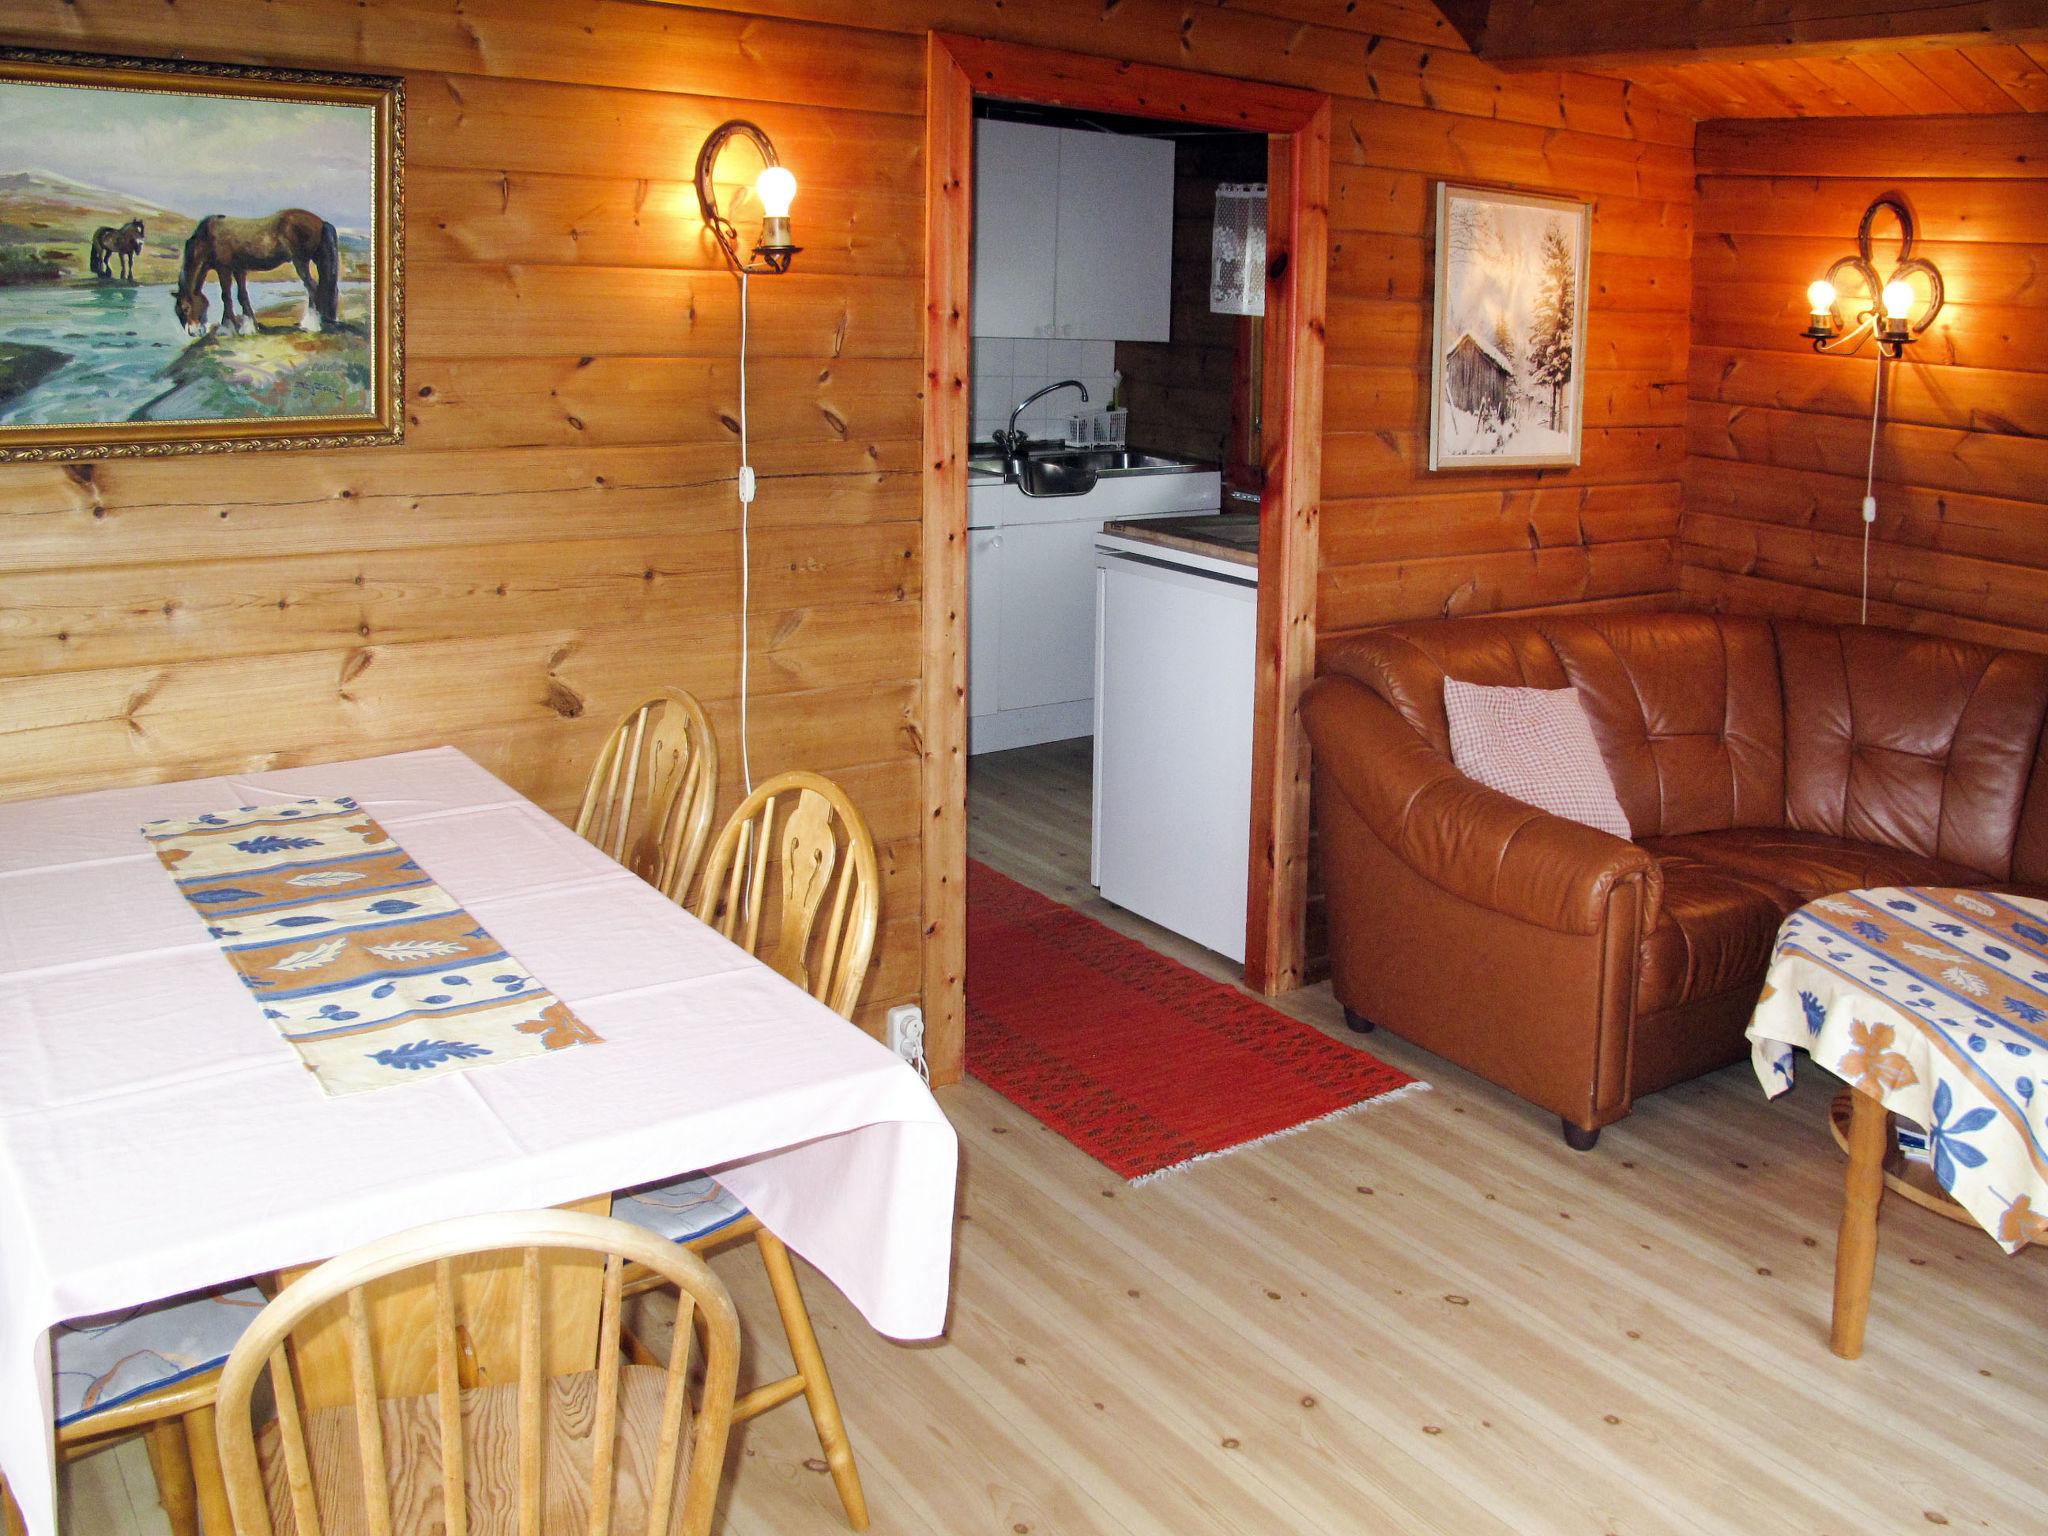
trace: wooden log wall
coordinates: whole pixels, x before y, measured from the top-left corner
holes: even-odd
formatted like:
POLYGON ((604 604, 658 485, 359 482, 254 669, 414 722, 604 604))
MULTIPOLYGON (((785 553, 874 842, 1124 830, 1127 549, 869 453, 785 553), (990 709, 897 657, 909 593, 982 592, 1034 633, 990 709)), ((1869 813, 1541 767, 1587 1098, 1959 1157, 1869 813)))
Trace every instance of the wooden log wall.
POLYGON ((612 715, 659 682, 679 682, 707 699, 734 762, 738 585, 734 470, 736 291, 699 230, 686 180, 703 133, 731 115, 759 120, 800 177, 798 269, 755 286, 752 432, 763 488, 754 513, 755 773, 802 765, 841 777, 872 820, 886 860, 885 927, 865 1017, 916 993, 918 969, 919 404, 924 31, 932 27, 1321 89, 1337 98, 1321 598, 1325 631, 1401 617, 1667 595, 1673 579, 1692 214, 1692 124, 1617 79, 1497 71, 1473 58, 1428 0, 1034 0, 1029 7, 971 0, 302 0, 286 8, 226 0, 13 0, 0 13, 6 44, 404 74, 408 82, 409 440, 397 449, 0 469, 0 796, 18 797, 451 743, 561 813, 612 715), (1586 464, 1572 472, 1430 475, 1425 471, 1431 185, 1443 177, 1581 194, 1596 200, 1586 464))
POLYGON ((1806 323, 1805 287, 1839 256, 1853 251, 1858 222, 1870 201, 1884 191, 1902 192, 1918 218, 1923 250, 1945 274, 1947 307, 1902 363, 1886 363, 1884 419, 1876 452, 1878 514, 1870 550, 1871 621, 2030 649, 2048 649, 2048 359, 2034 341, 2048 308, 2040 283, 2048 251, 2048 117, 2015 114, 1961 118, 1719 122, 1702 125, 1681 585, 1691 602, 1724 610, 1855 620, 1862 551, 1860 515, 1876 366, 1870 346, 1854 356, 1816 356, 1798 333, 1806 323))
POLYGON ((1693 211, 1692 125, 1617 79, 1503 74, 1442 46, 1417 54, 1384 40, 1368 53, 1366 81, 1376 100, 1340 99, 1335 132, 1319 633, 1324 641, 1383 622, 1563 606, 1664 605, 1675 597, 1693 211), (1583 463, 1569 470, 1427 470, 1435 185, 1445 180, 1582 197, 1594 203, 1589 282, 1583 463))
POLYGON ((804 176, 800 267, 753 290, 750 426, 761 482, 752 545, 753 772, 811 767, 840 778, 871 821, 884 854, 884 929, 866 1015, 918 993, 918 501, 922 60, 907 39, 843 70, 841 33, 795 23, 595 0, 322 0, 287 7, 20 0, 0 11, 0 42, 405 75, 407 88, 408 437, 402 448, 0 469, 0 794, 12 798, 453 743, 558 814, 571 813, 596 745, 619 711, 663 682, 689 687, 708 703, 726 752, 721 814, 738 798, 737 288, 703 235, 688 182, 704 133, 729 116, 758 117, 804 176))

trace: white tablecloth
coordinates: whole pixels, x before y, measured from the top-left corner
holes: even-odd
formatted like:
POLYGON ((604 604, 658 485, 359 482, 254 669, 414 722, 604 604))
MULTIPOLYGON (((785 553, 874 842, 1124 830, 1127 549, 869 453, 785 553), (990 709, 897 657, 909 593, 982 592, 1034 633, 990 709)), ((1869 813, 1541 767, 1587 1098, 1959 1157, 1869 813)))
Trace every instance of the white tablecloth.
POLYGON ((464 1214, 552 1205, 707 1167, 838 1286, 881 1333, 909 1339, 943 1331, 958 1143, 918 1076, 887 1050, 667 901, 458 752, 440 750, 0 806, 0 1461, 34 1536, 53 1531, 50 1379, 45 1333, 50 1324, 328 1256, 398 1229, 464 1214), (603 1044, 349 1097, 326 1098, 269 1023, 138 833, 142 822, 297 796, 352 795, 516 957, 605 1039, 603 1044))

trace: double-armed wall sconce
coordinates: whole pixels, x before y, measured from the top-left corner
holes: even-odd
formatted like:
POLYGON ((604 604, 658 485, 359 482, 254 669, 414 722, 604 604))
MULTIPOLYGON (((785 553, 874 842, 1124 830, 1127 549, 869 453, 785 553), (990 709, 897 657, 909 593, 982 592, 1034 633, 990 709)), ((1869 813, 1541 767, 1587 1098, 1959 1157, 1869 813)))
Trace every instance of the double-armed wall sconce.
POLYGON ((1914 254, 1916 236, 1912 214, 1901 198, 1888 193, 1872 203, 1863 215, 1857 239, 1858 253, 1840 258, 1807 290, 1811 321, 1803 333, 1819 352, 1855 351, 1867 337, 1875 336, 1882 356, 1896 358, 1929 327, 1943 306, 1944 290, 1941 274, 1931 262, 1914 254), (1872 249, 1873 225, 1881 211, 1890 211, 1899 226, 1899 253, 1888 278, 1880 284, 1872 249), (1837 307, 1842 279, 1852 276, 1862 283, 1864 308, 1858 311, 1856 324, 1845 331, 1837 307), (1921 277, 1926 291, 1924 299, 1912 278, 1921 277))
POLYGON ((695 178, 696 192, 705 225, 711 230, 737 273, 758 275, 787 273, 792 258, 802 249, 792 243, 789 211, 797 189, 796 177, 782 165, 772 142, 762 129, 750 121, 734 119, 720 124, 706 139, 698 155, 695 178), (763 213, 760 238, 747 261, 738 252, 738 231, 719 209, 712 179, 715 164, 728 142, 735 136, 745 137, 757 148, 764 163, 754 185, 763 213))
POLYGON ((1870 548, 1871 529, 1876 520, 1875 465, 1884 386, 1885 360, 1902 358, 1905 348, 1925 332, 1939 313, 1944 301, 1944 284, 1939 270, 1929 261, 1914 254, 1916 235, 1912 213, 1900 196, 1888 193, 1875 200, 1864 213, 1857 237, 1858 253, 1838 259, 1808 290, 1810 321, 1804 333, 1818 353, 1848 353, 1858 350, 1865 339, 1875 337, 1879 351, 1873 384, 1870 439, 1862 504, 1861 622, 1868 622, 1870 548), (1873 226, 1881 212, 1890 211, 1898 225, 1899 251, 1888 278, 1880 284, 1872 248, 1873 226), (1840 296, 1839 281, 1850 276, 1862 283, 1862 306, 1853 325, 1845 331, 1837 307, 1840 296), (1917 276, 1925 287, 1925 298, 1914 281, 1917 276))

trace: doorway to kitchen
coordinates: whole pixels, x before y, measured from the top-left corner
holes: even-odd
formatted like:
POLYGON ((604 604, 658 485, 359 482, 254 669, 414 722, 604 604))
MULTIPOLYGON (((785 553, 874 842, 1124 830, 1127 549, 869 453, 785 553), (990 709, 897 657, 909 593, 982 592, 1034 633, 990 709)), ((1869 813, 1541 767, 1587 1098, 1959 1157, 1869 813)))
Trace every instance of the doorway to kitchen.
MULTIPOLYGON (((1097 698, 1096 598, 1102 524, 1220 511, 1226 492, 1264 498, 1238 550, 1197 549, 1234 596, 1243 636, 1243 747, 1226 751, 1250 789, 1239 796, 1241 943, 1206 944, 1241 951, 1248 985, 1273 992, 1300 984, 1308 770, 1295 704, 1312 670, 1329 104, 1321 94, 936 34, 929 49, 926 462, 924 492, 925 997, 928 1045, 942 1077, 961 1068, 968 842, 1058 899, 1093 901, 1097 772, 1090 748, 1097 698), (1248 202, 1263 181, 1266 253, 1252 284, 1265 290, 1262 323, 1229 322, 1183 352, 1171 329, 1174 204, 1184 157, 1186 189, 1208 203, 1183 234, 1211 247, 1219 186, 1248 202), (1063 617, 1011 656, 1005 642, 972 644, 974 616, 1000 606, 1021 634, 1038 613, 1063 617), (1019 534, 974 519, 975 486, 1008 492, 1019 534), (1003 539, 998 555, 1002 596, 975 569, 976 540, 1003 539), (1007 192, 994 221, 976 229, 977 194, 999 180, 1007 192), (1063 250, 1058 213, 1093 200, 1104 216, 1069 220, 1079 237, 1063 250), (1059 678, 1079 665, 1091 674, 1078 699, 1059 678), (1070 505, 1112 491, 1082 518, 1057 516, 1070 505), (1146 303, 1159 310, 1155 333, 1131 315, 1146 303), (1078 586, 1049 574, 1079 561, 1078 586), (1079 178, 1060 187, 1063 156, 1079 178)), ((1171 564, 1157 547, 1136 549, 1130 569, 1171 564)), ((1191 959, 1193 946, 1160 930, 1158 947, 1191 959)), ((1213 273, 1203 250, 1201 300, 1213 273)))
POLYGON ((1241 965, 1246 931, 1259 454, 1258 347, 1264 296, 1266 136, 1237 130, 986 98, 976 99, 968 514, 968 857, 1100 917, 1139 916, 1141 939, 1176 934, 1241 965))

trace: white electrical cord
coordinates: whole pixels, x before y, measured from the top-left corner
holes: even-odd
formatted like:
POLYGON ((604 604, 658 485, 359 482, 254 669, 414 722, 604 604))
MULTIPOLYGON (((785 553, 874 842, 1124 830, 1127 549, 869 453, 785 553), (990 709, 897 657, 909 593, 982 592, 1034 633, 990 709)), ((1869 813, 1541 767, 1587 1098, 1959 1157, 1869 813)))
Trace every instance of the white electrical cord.
POLYGON ((748 707, 750 662, 749 634, 750 586, 750 512, 756 489, 755 475, 748 458, 747 357, 748 325, 748 276, 743 267, 740 271, 740 317, 738 362, 740 467, 738 474, 738 493, 740 505, 740 561, 741 599, 739 611, 740 645, 740 665, 738 706, 741 764, 745 794, 753 793, 749 753, 748 707))
POLYGON ((1884 379, 1885 356, 1880 349, 1874 385, 1869 450, 1866 469, 1866 492, 1862 505, 1862 554, 1860 623, 1868 625, 1869 573, 1871 532, 1876 517, 1876 503, 1874 495, 1874 470, 1884 379))

